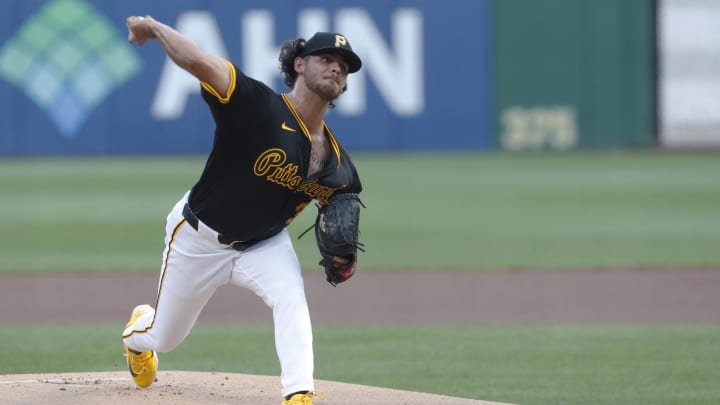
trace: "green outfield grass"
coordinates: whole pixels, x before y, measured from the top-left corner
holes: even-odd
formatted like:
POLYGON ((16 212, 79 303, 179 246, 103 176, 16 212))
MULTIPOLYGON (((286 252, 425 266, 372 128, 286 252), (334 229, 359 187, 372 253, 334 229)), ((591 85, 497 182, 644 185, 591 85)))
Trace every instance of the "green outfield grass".
MULTIPOLYGON (((405 269, 460 268, 473 269, 542 268, 720 267, 720 157, 719 153, 683 153, 599 152, 559 154, 357 154, 355 159, 365 185, 363 199, 368 208, 362 212, 362 237, 369 251, 360 258, 362 268, 405 269)), ((198 179, 205 157, 189 157, 87 158, 61 159, 0 159, 0 272, 111 271, 158 271, 166 216, 175 201, 198 179)), ((318 255, 311 235, 295 243, 304 268, 317 268, 318 255)), ((311 206, 289 227, 294 236, 312 224, 316 210, 311 206)))
MULTIPOLYGON (((422 326, 316 326, 315 331, 316 361, 316 378, 489 400, 526 404, 630 404, 637 405, 720 403, 720 326, 422 326)), ((3 326, 0 330, 0 373, 64 372, 81 371, 126 371, 117 326, 48 326, 3 326)), ((270 326, 228 326, 198 325, 184 343, 173 352, 161 355, 161 370, 193 370, 279 375, 270 326)))
MULTIPOLYGON (((361 272, 376 269, 568 269, 648 267, 657 268, 720 267, 720 153, 679 153, 601 152, 559 154, 359 154, 354 158, 365 183, 362 237, 369 251, 361 256, 361 272)), ((720 326, 713 326, 332 326, 320 325, 315 327, 316 378, 492 400, 530 404, 704 404, 720 402, 720 326)), ((158 272, 165 220, 168 210, 200 174, 205 158, 196 156, 95 159, 0 159, 0 272, 129 271, 158 272)), ((15 373, 125 370, 117 325, 52 325, 24 326, 0 324, 0 373, 15 373)), ((176 351, 162 355, 162 369, 221 371, 278 375, 270 325, 200 325, 176 351)), ((306 269, 317 269, 318 252, 310 234, 296 243, 301 260, 306 269)), ((316 210, 310 206, 289 229, 296 236, 313 222, 316 210)))

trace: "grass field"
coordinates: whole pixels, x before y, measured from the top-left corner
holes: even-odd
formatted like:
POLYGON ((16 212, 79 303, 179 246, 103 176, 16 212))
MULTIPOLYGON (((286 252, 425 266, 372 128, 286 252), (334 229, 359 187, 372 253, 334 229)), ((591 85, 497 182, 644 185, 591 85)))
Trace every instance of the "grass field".
MULTIPOLYGON (((718 342, 720 326, 460 326, 452 328, 436 326, 413 327, 403 326, 315 326, 315 345, 323 349, 317 351, 316 378, 482 399, 525 404, 632 404, 636 405, 705 404, 717 403, 720 399, 720 376, 718 342)), ((118 371, 126 369, 117 337, 118 325, 32 326, 8 326, 0 328, 0 373, 96 371, 118 371), (79 335, 83 336, 82 345, 76 340, 79 335)), ((177 350, 162 355, 163 369, 237 372, 276 376, 279 372, 274 356, 272 329, 268 326, 199 325, 177 350)))
MULTIPOLYGON (((619 153, 556 154, 458 154, 358 155, 355 159, 365 184, 362 238, 369 251, 360 257, 363 271, 375 269, 566 269, 571 272, 589 269, 720 267, 720 153, 619 153)), ((528 404, 720 404, 720 325, 492 326, 316 326, 315 330, 318 378, 528 404)), ((197 178, 204 162, 201 157, 142 157, 103 159, 0 159, 0 273, 37 273, 75 271, 158 272, 165 218, 170 207, 197 178)), ((116 325, 0 325, 0 373, 124 370, 116 325)), ((179 349, 163 356, 163 369, 210 370, 266 374, 278 374, 269 326, 199 325, 179 349)), ((295 243, 305 268, 317 269, 318 254, 311 235, 295 243)), ((310 206, 290 228, 296 236, 314 220, 315 210, 310 206)))
MULTIPOLYGON (((355 159, 365 185, 363 199, 368 208, 362 212, 362 239, 369 249, 360 259, 363 268, 403 269, 463 268, 468 269, 542 268, 720 267, 720 155, 715 153, 580 153, 513 155, 507 154, 362 155, 355 159)), ((0 272, 27 271, 158 271, 166 214, 177 199, 195 182, 205 161, 198 157, 148 157, 103 159, 0 159, 0 272)), ((296 242, 303 267, 316 269, 318 256, 312 235, 296 242)), ((291 226, 292 235, 298 235, 314 221, 315 209, 311 205, 291 226)))

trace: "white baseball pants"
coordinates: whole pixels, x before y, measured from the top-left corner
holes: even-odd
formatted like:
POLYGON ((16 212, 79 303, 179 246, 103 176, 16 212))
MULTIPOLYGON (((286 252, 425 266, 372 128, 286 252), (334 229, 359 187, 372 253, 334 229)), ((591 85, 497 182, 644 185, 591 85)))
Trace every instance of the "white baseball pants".
POLYGON ((200 221, 197 231, 186 222, 182 215, 182 210, 187 200, 188 192, 174 207, 167 218, 164 253, 155 310, 140 317, 123 332, 123 343, 135 351, 169 352, 180 344, 189 333, 201 311, 219 286, 229 283, 250 289, 272 309, 275 335, 275 345, 281 368, 282 396, 299 391, 314 391, 313 373, 314 367, 311 324, 300 265, 287 230, 240 252, 218 242, 218 234, 200 221))

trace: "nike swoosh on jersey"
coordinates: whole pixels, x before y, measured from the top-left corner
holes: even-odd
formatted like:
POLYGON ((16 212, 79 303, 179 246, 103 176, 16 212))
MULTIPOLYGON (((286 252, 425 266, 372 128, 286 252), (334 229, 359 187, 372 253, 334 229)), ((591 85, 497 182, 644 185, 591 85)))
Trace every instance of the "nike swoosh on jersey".
POLYGON ((283 122, 281 125, 281 129, 292 132, 296 132, 296 129, 292 128, 288 126, 287 126, 286 122, 283 122))

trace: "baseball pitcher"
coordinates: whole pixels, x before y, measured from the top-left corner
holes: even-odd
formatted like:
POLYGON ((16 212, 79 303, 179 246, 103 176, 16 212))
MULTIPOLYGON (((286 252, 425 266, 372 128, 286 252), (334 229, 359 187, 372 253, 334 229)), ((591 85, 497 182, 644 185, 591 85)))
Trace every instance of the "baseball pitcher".
POLYGON ((136 385, 147 388, 155 381, 158 364, 158 352, 170 352, 189 334, 201 311, 218 287, 227 283, 250 289, 272 309, 277 353, 281 368, 282 404, 310 404, 324 395, 313 386, 314 363, 311 324, 300 265, 286 227, 311 201, 316 200, 320 206, 315 231, 328 281, 335 286, 355 274, 357 259, 361 182, 349 155, 324 120, 327 111, 346 89, 347 77, 361 68, 361 60, 343 35, 320 31, 308 39, 298 38, 282 44, 279 61, 289 93, 278 94, 266 85, 247 76, 232 62, 206 53, 176 30, 150 17, 131 16, 126 21, 129 42, 140 45, 155 39, 170 59, 198 79, 202 95, 215 122, 213 145, 204 169, 198 180, 174 206, 167 217, 165 245, 155 305, 140 305, 135 308, 122 334, 129 369, 136 385))

